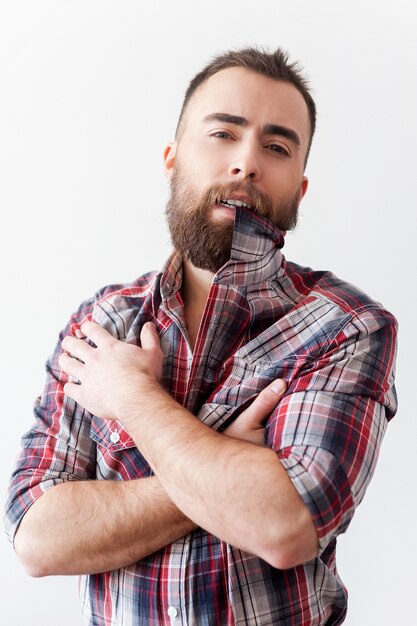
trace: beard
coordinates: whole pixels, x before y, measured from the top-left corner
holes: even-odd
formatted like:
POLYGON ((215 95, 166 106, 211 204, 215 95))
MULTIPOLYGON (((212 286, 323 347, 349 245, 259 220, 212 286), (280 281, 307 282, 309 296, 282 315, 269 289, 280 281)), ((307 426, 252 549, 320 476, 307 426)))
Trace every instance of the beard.
POLYGON ((214 205, 218 204, 221 198, 228 198, 233 193, 238 191, 247 195, 252 198, 253 211, 260 216, 268 218, 278 228, 285 231, 293 229, 297 224, 300 188, 290 200, 273 206, 268 196, 260 192, 251 184, 244 185, 236 182, 224 185, 217 184, 209 187, 201 196, 194 190, 184 176, 178 164, 171 179, 171 194, 167 203, 166 214, 172 242, 175 249, 182 253, 183 257, 191 262, 195 267, 215 273, 230 259, 234 226, 234 220, 217 221, 210 218, 210 212, 214 205))

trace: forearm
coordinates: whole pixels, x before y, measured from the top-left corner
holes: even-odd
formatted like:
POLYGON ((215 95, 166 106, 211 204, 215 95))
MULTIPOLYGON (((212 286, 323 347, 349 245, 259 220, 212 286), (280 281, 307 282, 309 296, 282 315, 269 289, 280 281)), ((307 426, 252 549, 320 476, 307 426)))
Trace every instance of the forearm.
POLYGON ((226 542, 255 554, 277 567, 289 567, 315 557, 317 550, 317 534, 310 514, 273 450, 220 434, 209 428, 167 394, 158 382, 163 357, 157 332, 153 324, 145 324, 140 334, 141 348, 116 340, 97 324, 85 322, 81 330, 98 347, 94 348, 75 338, 65 338, 63 346, 75 359, 66 354, 60 356, 60 365, 64 371, 80 380, 81 384, 67 383, 64 387, 65 393, 93 414, 120 421, 129 433, 178 508, 198 525, 226 542))
POLYGON ((292 484, 285 470, 272 450, 220 434, 205 426, 161 390, 150 394, 147 399, 147 416, 140 408, 132 406, 128 429, 169 495, 178 507, 198 525, 230 544, 257 555, 278 567, 288 567, 314 557, 317 552, 317 535, 308 511, 292 484))
POLYGON ((196 526, 172 502, 156 477, 128 481, 71 481, 56 486, 45 493, 33 504, 24 517, 15 538, 15 548, 28 573, 34 576, 88 574, 112 570, 129 565, 143 558, 194 530, 196 526))

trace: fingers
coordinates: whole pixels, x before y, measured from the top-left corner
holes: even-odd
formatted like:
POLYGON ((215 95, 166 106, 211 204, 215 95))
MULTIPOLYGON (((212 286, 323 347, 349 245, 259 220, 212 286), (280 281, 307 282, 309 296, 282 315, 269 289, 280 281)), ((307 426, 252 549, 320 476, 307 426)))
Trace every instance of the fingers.
POLYGON ((143 327, 141 331, 140 338, 142 349, 152 351, 152 352, 156 350, 161 351, 159 335, 158 334, 155 324, 151 322, 146 322, 143 327))
POLYGON ((284 394, 286 389, 286 383, 281 379, 277 379, 261 391, 249 407, 242 413, 240 417, 244 416, 246 423, 252 425, 252 427, 259 426, 262 424, 263 420, 271 414, 284 394))
POLYGON ((94 343, 97 347, 104 342, 114 338, 110 333, 97 323, 88 320, 82 323, 80 327, 82 333, 94 343))
POLYGON ((286 383, 281 379, 275 380, 259 393, 257 397, 254 401, 251 406, 255 405, 260 408, 261 407, 265 407, 266 410, 273 409, 284 393, 286 389, 286 383))
POLYGON ((81 398, 82 386, 72 382, 67 382, 64 386, 63 390, 65 395, 71 398, 75 401, 81 404, 81 398))
POLYGON ((86 362, 88 358, 90 352, 95 349, 90 346, 84 341, 76 338, 72 336, 68 335, 63 340, 61 344, 64 350, 71 355, 79 359, 84 362, 86 362))
POLYGON ((65 352, 59 356, 58 362, 61 368, 65 373, 79 379, 83 378, 82 377, 82 373, 84 368, 84 364, 79 361, 75 358, 73 358, 65 352))

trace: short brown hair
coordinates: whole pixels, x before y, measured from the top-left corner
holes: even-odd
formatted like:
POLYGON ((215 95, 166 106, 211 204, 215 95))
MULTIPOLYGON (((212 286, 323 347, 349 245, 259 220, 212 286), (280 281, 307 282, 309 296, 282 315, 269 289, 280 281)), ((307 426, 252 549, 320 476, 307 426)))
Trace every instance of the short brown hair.
POLYGON ((234 67, 241 67, 273 79, 293 84, 303 97, 308 109, 310 124, 310 140, 307 152, 306 161, 309 153, 316 125, 316 106, 310 92, 309 83, 297 62, 289 63, 288 54, 285 50, 278 48, 271 53, 259 48, 250 47, 242 49, 227 51, 214 57, 209 64, 200 71, 191 81, 186 91, 176 130, 176 138, 181 132, 181 127, 185 112, 190 99, 199 86, 209 78, 221 70, 234 67))

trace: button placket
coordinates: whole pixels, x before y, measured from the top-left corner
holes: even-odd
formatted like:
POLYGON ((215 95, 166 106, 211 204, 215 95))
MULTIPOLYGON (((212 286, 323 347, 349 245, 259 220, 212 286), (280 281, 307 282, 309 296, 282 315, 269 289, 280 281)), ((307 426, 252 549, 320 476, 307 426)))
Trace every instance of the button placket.
POLYGON ((187 626, 188 622, 184 606, 186 606, 185 589, 186 589, 185 580, 187 569, 187 565, 189 553, 189 538, 185 537, 183 539, 173 543, 171 547, 170 562, 170 568, 171 574, 168 586, 167 606, 166 613, 170 619, 169 626, 187 626))

